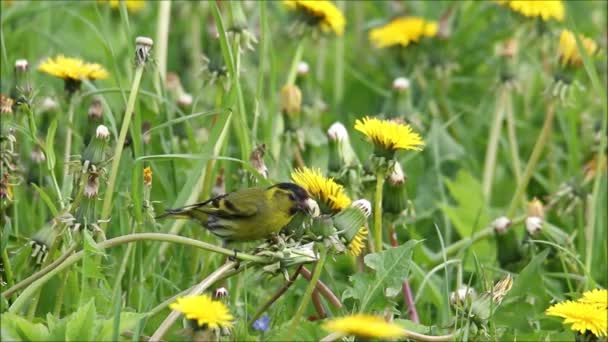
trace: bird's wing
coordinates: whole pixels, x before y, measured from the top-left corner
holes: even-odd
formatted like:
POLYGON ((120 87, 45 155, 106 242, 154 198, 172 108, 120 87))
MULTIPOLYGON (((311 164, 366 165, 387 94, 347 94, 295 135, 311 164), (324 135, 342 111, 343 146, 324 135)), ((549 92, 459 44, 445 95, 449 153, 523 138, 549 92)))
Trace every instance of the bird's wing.
POLYGON ((260 197, 255 195, 254 191, 261 191, 258 189, 245 189, 240 191, 219 196, 204 202, 189 206, 190 209, 200 211, 208 215, 212 215, 221 218, 247 217, 255 215, 258 211, 258 205, 260 201, 260 197))

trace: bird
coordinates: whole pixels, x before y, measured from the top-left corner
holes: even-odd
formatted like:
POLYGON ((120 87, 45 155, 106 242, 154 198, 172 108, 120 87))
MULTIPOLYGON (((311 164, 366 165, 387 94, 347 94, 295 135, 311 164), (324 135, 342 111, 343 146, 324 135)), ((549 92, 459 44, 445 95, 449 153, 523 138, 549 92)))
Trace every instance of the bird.
POLYGON ((157 218, 171 217, 197 220, 214 235, 222 239, 224 243, 253 241, 271 237, 287 225, 297 213, 309 214, 314 208, 309 204, 312 200, 305 189, 294 183, 279 183, 271 186, 247 188, 215 197, 202 202, 189 205, 180 208, 168 210, 157 218))

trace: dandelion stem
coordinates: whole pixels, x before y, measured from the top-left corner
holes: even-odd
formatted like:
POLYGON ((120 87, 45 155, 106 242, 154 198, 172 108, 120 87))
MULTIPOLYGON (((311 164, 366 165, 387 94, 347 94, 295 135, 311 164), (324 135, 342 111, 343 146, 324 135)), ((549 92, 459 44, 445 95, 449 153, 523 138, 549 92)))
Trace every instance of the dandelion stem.
POLYGON ((295 82, 297 74, 297 67, 302 58, 303 50, 305 39, 300 39, 295 52, 289 71, 288 77, 286 83, 286 85, 291 85, 295 84, 295 82))
POLYGON ((321 249, 320 257, 315 266, 314 272, 298 308, 295 313, 294 317, 289 328, 287 336, 287 340, 292 340, 295 333, 296 328, 303 314, 311 299, 312 293, 315 288, 318 281, 328 254, 328 249, 321 245, 320 249, 321 249))
POLYGON ((506 86, 502 85, 500 95, 496 103, 492 126, 490 130, 490 135, 488 141, 485 158, 482 189, 485 198, 488 203, 491 199, 494 172, 496 165, 496 157, 503 119, 504 119, 507 95, 508 91, 506 86))
POLYGON ((101 226, 103 230, 107 224, 104 220, 108 220, 111 214, 112 200, 115 185, 118 174, 118 170, 124 145, 134 110, 135 102, 143 73, 145 63, 141 63, 137 65, 129 97, 125 114, 117 142, 116 142, 108 185, 104 198, 101 216, 102 221, 101 226))
MULTIPOLYGON (((210 286, 222 277, 226 273, 233 269, 238 263, 234 261, 229 261, 220 267, 211 274, 195 287, 188 295, 198 295, 202 293, 210 286)), ((180 315, 178 311, 173 310, 166 318, 161 324, 150 338, 150 341, 159 341, 164 335, 169 328, 170 328, 180 315)))
POLYGON ((386 172, 383 168, 379 168, 376 175, 376 185, 374 203, 374 231, 375 253, 380 253, 382 250, 382 202, 383 190, 386 172))
POLYGON ((63 176, 62 181, 62 193, 65 197, 69 195, 69 186, 71 182, 69 178, 69 164, 71 153, 72 137, 73 133, 74 117, 74 112, 76 100, 76 95, 75 97, 72 93, 69 98, 68 111, 67 115, 68 119, 66 136, 65 140, 64 155, 63 176))
POLYGON ((506 102, 506 117, 508 137, 511 153, 511 160, 516 182, 518 184, 520 183, 522 178, 521 171, 521 163, 519 155, 519 149, 518 145, 516 132, 515 127, 515 120, 513 112, 513 105, 511 97, 509 96, 506 102))
POLYGON ((526 189, 529 182, 533 175, 542 152, 551 132, 555 115, 555 108, 553 100, 549 100, 546 110, 546 114, 543 126, 535 144, 521 180, 518 184, 514 194, 511 200, 509 208, 506 215, 507 217, 511 217, 514 215, 521 197, 526 189))

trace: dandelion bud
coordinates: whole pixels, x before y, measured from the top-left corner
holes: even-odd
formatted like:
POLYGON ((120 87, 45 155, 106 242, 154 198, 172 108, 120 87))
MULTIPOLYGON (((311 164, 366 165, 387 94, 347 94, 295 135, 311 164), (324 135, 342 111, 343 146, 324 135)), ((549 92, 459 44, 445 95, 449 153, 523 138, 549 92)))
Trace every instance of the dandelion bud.
POLYGON ((94 172, 90 172, 88 177, 87 182, 84 189, 84 195, 89 198, 93 198, 94 197, 98 194, 99 188, 99 177, 98 173, 94 172))
POLYGON ((408 203, 405 183, 406 177, 399 162, 395 161, 392 168, 390 168, 390 172, 387 178, 387 182, 384 184, 383 199, 383 206, 386 213, 399 214, 408 208, 408 203))
POLYGON ((530 216, 525 219, 525 223, 526 229, 529 234, 529 235, 533 236, 539 233, 542 229, 544 221, 541 217, 530 216))
POLYGON ((136 65, 145 64, 150 56, 150 52, 152 48, 153 44, 153 39, 146 37, 141 37, 141 36, 136 38, 136 65))
POLYGON ((193 102, 193 98, 191 94, 187 93, 182 93, 177 100, 178 107, 179 106, 183 108, 187 108, 191 106, 193 102))
POLYGON ((533 199, 533 200, 528 203, 528 209, 527 216, 531 216, 535 217, 544 218, 544 207, 542 202, 536 198, 533 199))
POLYGON ((302 61, 298 63, 297 68, 297 72, 298 76, 306 76, 309 72, 309 67, 308 63, 302 61))
POLYGON ((37 146, 33 148, 31 153, 30 155, 31 159, 35 164, 39 164, 45 161, 46 159, 44 152, 40 149, 41 148, 37 146))
POLYGON ((229 293, 227 289, 224 287, 219 287, 221 288, 217 288, 214 293, 214 299, 218 300, 221 299, 228 297, 229 293))
POLYGON ((59 107, 57 103, 53 98, 49 97, 45 97, 40 104, 40 111, 43 113, 48 112, 52 112, 58 109, 59 107))
POLYGON ((99 125, 96 130, 96 137, 99 139, 108 139, 108 138, 110 135, 109 131, 107 127, 103 125, 99 125))
POLYGON ((366 217, 370 217, 372 210, 371 203, 366 199, 361 199, 354 201, 351 206, 359 209, 363 212, 366 217))
POLYGON ((56 234, 54 227, 54 222, 46 223, 31 239, 29 243, 30 243, 32 250, 31 256, 38 265, 43 263, 46 259, 48 257, 48 253, 55 240, 56 234))
POLYGON ((14 100, 7 96, 1 95, 0 96, 0 114, 12 114, 13 110, 14 100))
POLYGON ((335 229, 339 232, 341 238, 345 241, 347 245, 350 244, 357 235, 362 227, 367 223, 368 213, 371 213, 371 204, 366 200, 359 200, 350 207, 343 210, 334 216, 332 217, 335 229))
POLYGON ((450 304, 453 306, 457 306, 461 304, 465 303, 472 299, 476 294, 474 289, 467 286, 463 286, 456 291, 452 292, 449 297, 450 304))
POLYGON ((82 156, 82 162, 88 161, 94 165, 104 160, 105 158, 105 150, 107 143, 109 139, 110 133, 107 127, 103 125, 99 125, 96 130, 96 135, 91 140, 85 149, 82 156))
POLYGON ((89 120, 97 122, 101 121, 103 117, 103 107, 101 99, 98 97, 94 97, 88 109, 88 116, 89 120))
POLYGON ((407 78, 403 77, 399 77, 394 79, 392 86, 394 91, 400 92, 404 91, 410 88, 410 80, 407 78))
POLYGON ((296 128, 297 123, 301 109, 302 99, 302 95, 300 90, 298 86, 294 85, 287 85, 282 88, 280 96, 281 100, 281 108, 282 112, 286 115, 287 122, 286 123, 288 128, 292 129, 296 128))
POLYGON ((254 169, 256 169, 264 178, 268 178, 268 170, 263 159, 265 152, 266 147, 265 144, 262 144, 257 146, 252 152, 250 156, 250 163, 254 169))
POLYGON ((153 173, 151 167, 147 166, 149 167, 145 167, 143 171, 143 182, 146 187, 151 187, 152 185, 153 173))
POLYGON ((496 234, 504 234, 511 225, 512 221, 508 218, 504 216, 503 216, 494 220, 491 224, 494 229, 496 234))
POLYGON ((28 69, 28 61, 24 59, 19 59, 15 61, 15 70, 18 72, 26 72, 28 69))
POLYGON ((330 140, 333 141, 341 142, 349 139, 349 136, 347 131, 345 127, 342 123, 338 122, 335 122, 335 123, 331 125, 327 131, 327 134, 330 140))

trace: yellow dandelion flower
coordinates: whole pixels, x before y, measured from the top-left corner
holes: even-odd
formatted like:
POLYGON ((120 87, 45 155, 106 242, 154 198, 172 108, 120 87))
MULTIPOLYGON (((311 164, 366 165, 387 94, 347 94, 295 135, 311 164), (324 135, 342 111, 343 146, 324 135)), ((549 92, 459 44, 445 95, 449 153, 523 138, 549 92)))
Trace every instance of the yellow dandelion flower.
POLYGON ((39 66, 38 70, 56 77, 61 78, 67 81, 74 81, 79 82, 85 79, 92 80, 101 79, 105 79, 108 77, 108 73, 100 64, 92 63, 87 63, 80 59, 75 58, 65 57, 62 55, 56 56, 58 57, 48 59, 39 66))
POLYGON ((310 18, 312 23, 319 26, 323 32, 329 32, 333 31, 336 35, 340 36, 343 34, 345 25, 345 19, 343 14, 331 1, 325 0, 284 0, 283 2, 289 9, 298 11, 304 14, 310 18))
POLYGON ((114 9, 118 9, 120 7, 120 3, 121 1, 125 1, 125 4, 128 11, 134 13, 141 11, 145 6, 145 0, 98 0, 98 1, 103 2, 109 3, 110 7, 114 9))
POLYGON ((608 308, 608 290, 604 289, 596 289, 584 292, 582 297, 577 301, 579 302, 597 306, 604 309, 608 308))
POLYGON ((359 229, 359 230, 352 240, 350 242, 347 247, 347 254, 353 256, 359 256, 365 247, 365 241, 367 240, 368 232, 368 228, 364 226, 359 229))
MULTIPOLYGON (((568 30, 562 30, 560 37, 558 52, 560 61, 563 65, 581 66, 582 62, 582 57, 579 52, 574 34, 568 30)), ((579 35, 582 45, 588 55, 592 56, 598 51, 598 47, 595 41, 582 35, 579 35)))
POLYGON ((226 306, 222 302, 212 300, 210 296, 206 295, 195 295, 197 296, 182 297, 177 299, 175 303, 172 303, 169 307, 184 314, 186 318, 197 322, 198 326, 210 329, 217 329, 223 327, 232 327, 234 318, 231 314, 226 306))
POLYGON ((13 109, 14 101, 13 99, 7 96, 3 95, 0 94, 0 114, 11 114, 13 113, 13 109))
POLYGON ((543 21, 547 21, 551 19, 554 19, 561 22, 564 18, 565 11, 564 6, 561 0, 499 0, 496 2, 507 6, 512 10, 524 16, 533 18, 536 17, 540 17, 543 21))
POLYGON ((412 43, 417 43, 422 37, 435 37, 438 31, 438 24, 434 21, 428 21, 423 18, 415 17, 402 17, 393 20, 385 25, 371 30, 369 34, 369 38, 374 45, 378 48, 384 48, 399 45, 406 47, 412 43))
POLYGON ((422 150, 424 143, 422 139, 418 133, 414 132, 410 126, 406 124, 393 121, 379 119, 375 118, 366 117, 361 120, 356 120, 355 125, 355 129, 363 133, 376 147, 376 151, 381 155, 385 155, 392 156, 393 152, 400 149, 407 150, 422 150))
POLYGON ((143 171, 143 179, 144 185, 151 186, 153 177, 153 173, 151 167, 145 167, 143 171))
POLYGON ((311 169, 304 167, 305 168, 295 170, 291 175, 292 180, 298 185, 304 188, 320 205, 322 211, 325 212, 329 211, 336 212, 344 209, 351 205, 351 200, 346 194, 343 187, 337 183, 331 178, 325 178, 321 173, 320 169, 311 169))
POLYGON ((346 336, 353 335, 364 338, 374 338, 383 339, 402 338, 406 336, 405 330, 397 324, 387 322, 381 317, 370 315, 358 314, 340 318, 332 319, 323 324, 323 328, 328 331, 335 333, 342 334, 346 336))
POLYGON ((606 336, 608 329, 607 311, 605 307, 601 308, 596 305, 586 303, 570 301, 567 301, 555 304, 548 308, 545 313, 548 315, 565 318, 564 324, 572 324, 571 329, 574 331, 579 331, 580 333, 584 333, 588 330, 598 337, 602 336, 606 336))

